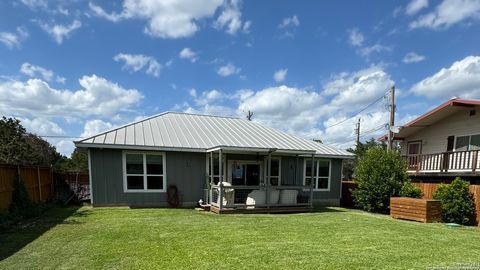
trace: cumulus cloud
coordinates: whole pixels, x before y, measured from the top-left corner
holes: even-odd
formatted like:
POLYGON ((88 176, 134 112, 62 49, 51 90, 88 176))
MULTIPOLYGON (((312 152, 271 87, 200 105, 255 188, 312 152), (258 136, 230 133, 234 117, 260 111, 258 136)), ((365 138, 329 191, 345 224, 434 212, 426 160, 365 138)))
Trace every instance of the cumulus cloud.
POLYGON ((120 53, 115 55, 113 59, 118 62, 124 62, 122 69, 131 71, 132 72, 137 72, 145 68, 145 73, 152 76, 159 77, 162 66, 155 58, 151 56, 147 56, 140 54, 130 54, 120 53))
POLYGON ((203 1, 191 0, 163 1, 159 0, 124 0, 121 13, 111 13, 107 12, 101 7, 92 3, 89 5, 91 10, 95 15, 111 21, 116 22, 125 19, 142 19, 148 22, 144 30, 146 34, 156 37, 165 38, 182 38, 191 36, 199 30, 198 22, 199 20, 212 17, 217 9, 222 6, 223 0, 207 0, 203 1))
POLYGON ((364 35, 356 28, 355 28, 348 31, 349 35, 349 41, 352 46, 354 46, 359 47, 363 45, 364 39, 364 35))
POLYGON ((223 77, 225 77, 233 75, 240 73, 241 69, 230 63, 227 64, 222 66, 217 69, 217 74, 223 77))
POLYGON ((432 98, 438 98, 445 99, 449 98, 453 95, 459 96, 465 98, 476 98, 480 97, 480 56, 469 56, 461 60, 454 62, 450 67, 442 69, 433 75, 415 84, 411 89, 412 92, 418 95, 426 96, 432 98))
POLYGON ((251 21, 242 22, 241 17, 242 14, 240 10, 241 8, 241 0, 227 0, 224 2, 224 6, 223 10, 214 23, 214 27, 218 29, 225 29, 227 33, 231 35, 235 35, 241 29, 244 33, 248 33, 251 25, 251 21))
POLYGON ((275 72, 273 77, 276 82, 283 82, 285 79, 288 72, 288 69, 280 69, 275 72))
POLYGON ((21 3, 27 6, 32 9, 43 8, 47 8, 47 1, 45 0, 20 0, 21 3))
POLYGON ((370 46, 366 46, 359 49, 358 52, 361 56, 366 57, 368 57, 373 53, 389 52, 392 51, 392 47, 390 46, 386 46, 379 43, 377 43, 375 44, 370 46))
POLYGON ((432 12, 425 14, 421 16, 416 20, 410 23, 409 27, 412 29, 419 28, 444 29, 448 28, 453 25, 457 23, 471 19, 472 20, 478 20, 480 17, 480 1, 476 0, 443 0, 432 12))
POLYGON ((425 56, 417 54, 418 53, 412 52, 408 52, 404 57, 402 61, 407 64, 419 62, 423 61, 427 58, 425 56))
POLYGON ((8 81, 0 81, 0 113, 7 115, 12 114, 26 116, 45 116, 79 117, 81 118, 95 115, 104 117, 109 116, 113 116, 120 112, 127 112, 143 98, 142 94, 136 89, 126 89, 119 85, 104 78, 94 75, 81 77, 78 82, 82 88, 79 90, 64 90, 52 88, 48 83, 40 79, 30 79, 25 82, 16 80, 8 81))
POLYGON ((405 9, 405 13, 408 15, 414 15, 424 8, 428 7, 428 0, 411 0, 410 2, 405 9))
POLYGON ((20 48, 21 43, 29 36, 29 34, 25 28, 21 27, 17 27, 15 32, 0 32, 0 42, 4 44, 6 47, 10 49, 15 48, 20 48))
POLYGON ((183 48, 179 53, 179 57, 183 59, 187 59, 191 61, 192 62, 196 62, 198 59, 198 53, 187 47, 185 48, 183 48))
POLYGON ((35 78, 41 77, 45 80, 50 82, 55 77, 55 81, 63 84, 66 80, 66 78, 59 76, 55 76, 53 71, 50 70, 42 67, 25 62, 21 65, 20 72, 30 77, 35 78))
POLYGON ((19 118, 20 121, 21 119, 21 124, 30 132, 39 135, 64 135, 65 131, 57 124, 45 118, 31 118, 33 119, 25 118, 19 118))
POLYGON ((218 100, 220 100, 228 96, 224 94, 224 93, 217 90, 204 91, 200 96, 197 96, 195 89, 190 90, 190 95, 195 98, 195 103, 202 106, 218 100))
POLYGON ((51 25, 46 23, 40 23, 40 27, 51 36, 58 44, 62 44, 65 38, 68 38, 74 30, 79 29, 82 25, 82 24, 79 20, 75 20, 69 25, 55 24, 51 25))
POLYGON ((83 138, 89 137, 108 130, 113 128, 113 126, 111 123, 103 121, 99 119, 93 119, 95 120, 90 120, 86 121, 84 126, 84 130, 80 136, 83 138))

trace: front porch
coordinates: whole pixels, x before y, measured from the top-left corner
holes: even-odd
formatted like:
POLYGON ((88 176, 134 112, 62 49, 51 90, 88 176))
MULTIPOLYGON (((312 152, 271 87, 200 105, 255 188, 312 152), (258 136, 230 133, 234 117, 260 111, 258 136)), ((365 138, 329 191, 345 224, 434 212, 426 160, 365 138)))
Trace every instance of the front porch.
MULTIPOLYGON (((267 213, 290 212, 307 212, 313 208, 313 181, 303 182, 304 159, 315 160, 315 151, 283 151, 275 149, 253 148, 244 149, 224 147, 219 147, 209 151, 207 155, 207 172, 208 188, 206 189, 210 211, 220 214, 229 213, 267 213)), ((315 175, 314 166, 310 166, 308 175, 315 175)))
POLYGON ((479 154, 480 150, 470 150, 468 151, 456 151, 428 154, 413 154, 402 157, 407 161, 408 170, 409 175, 422 176, 430 176, 434 175, 439 176, 480 176, 480 161, 479 154))

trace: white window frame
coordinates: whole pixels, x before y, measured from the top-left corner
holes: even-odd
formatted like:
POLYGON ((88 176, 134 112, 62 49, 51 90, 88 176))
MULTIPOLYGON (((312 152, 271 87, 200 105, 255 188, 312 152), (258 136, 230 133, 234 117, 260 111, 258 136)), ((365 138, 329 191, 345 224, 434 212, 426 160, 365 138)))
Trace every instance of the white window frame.
MULTIPOLYGON (((317 165, 315 169, 316 171, 316 176, 312 176, 307 178, 312 178, 314 181, 315 185, 313 189, 315 191, 330 191, 331 185, 332 164, 332 163, 331 159, 314 158, 314 164, 316 163, 317 165), (328 187, 329 188, 324 189, 323 187, 322 189, 318 188, 318 179, 324 179, 328 177, 323 177, 319 176, 319 162, 316 161, 328 161, 329 163, 328 187)), ((307 179, 306 172, 306 166, 307 162, 313 160, 310 158, 305 158, 304 161, 304 165, 303 172, 304 170, 303 179, 303 185, 306 185, 306 177, 307 179)))
MULTIPOLYGON (((281 157, 271 157, 271 160, 278 160, 279 164, 279 171, 278 176, 271 176, 271 178, 278 178, 278 185, 276 186, 281 186, 281 157)), ((264 181, 262 182, 267 183, 268 169, 268 157, 266 157, 265 160, 264 181)))
POLYGON ((166 162, 166 154, 163 152, 149 152, 127 151, 122 151, 123 183, 123 187, 124 193, 162 193, 166 192, 167 179, 166 162), (126 154, 141 154, 143 158, 143 174, 127 174, 126 167, 126 154), (147 169, 146 156, 149 155, 153 155, 162 156, 163 174, 147 174, 147 169), (147 176, 163 176, 163 189, 147 189, 147 176), (144 189, 128 189, 127 180, 127 176, 143 176, 143 183, 144 189))
POLYGON ((477 133, 475 134, 458 135, 455 135, 454 138, 454 146, 453 151, 456 152, 457 150, 457 138, 460 137, 466 137, 470 138, 468 140, 467 150, 461 150, 464 151, 473 151, 470 149, 471 143, 471 137, 474 136, 480 135, 479 133, 477 133))
MULTIPOLYGON (((221 172, 218 173, 220 174, 214 174, 212 173, 214 172, 210 172, 210 153, 207 153, 206 157, 206 175, 208 178, 210 183, 210 180, 213 174, 213 178, 218 177, 220 180, 221 172)), ((222 154, 222 163, 223 177, 224 181, 228 181, 227 177, 226 168, 226 155, 224 154, 222 154)), ((219 155, 214 153, 213 158, 214 156, 213 161, 217 155, 217 162, 214 162, 218 164, 218 159, 219 155)))

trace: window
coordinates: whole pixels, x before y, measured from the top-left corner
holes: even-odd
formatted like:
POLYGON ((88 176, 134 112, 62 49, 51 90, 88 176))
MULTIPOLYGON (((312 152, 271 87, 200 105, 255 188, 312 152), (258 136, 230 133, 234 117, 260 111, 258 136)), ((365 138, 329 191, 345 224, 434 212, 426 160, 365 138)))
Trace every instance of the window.
POLYGON ((123 158, 124 162, 124 192, 164 192, 166 184, 165 169, 165 155, 161 153, 150 153, 128 152, 124 152, 123 158))
POLYGON ((460 151, 479 150, 480 148, 480 133, 476 135, 462 136, 456 137, 455 146, 455 151, 460 151))
MULTIPOLYGON (((270 185, 274 186, 278 186, 281 185, 281 160, 278 158, 272 158, 271 160, 272 168, 270 174, 271 174, 270 181, 270 185)), ((265 161, 265 173, 264 179, 267 179, 268 173, 268 158, 266 158, 265 161)))
MULTIPOLYGON (((213 180, 215 185, 217 185, 218 184, 220 179, 219 164, 219 155, 217 154, 213 154, 213 180)), ((206 163, 209 180, 210 182, 210 178, 212 175, 212 169, 210 165, 210 158, 211 158, 210 154, 207 154, 207 161, 206 163)), ((225 163, 226 165, 225 159, 226 161, 225 155, 222 155, 222 173, 224 172, 225 168, 225 163)))
POLYGON ((314 190, 330 190, 330 161, 322 159, 315 159, 313 166, 313 176, 312 173, 312 159, 305 159, 304 174, 304 185, 311 185, 313 180, 313 186, 314 190))

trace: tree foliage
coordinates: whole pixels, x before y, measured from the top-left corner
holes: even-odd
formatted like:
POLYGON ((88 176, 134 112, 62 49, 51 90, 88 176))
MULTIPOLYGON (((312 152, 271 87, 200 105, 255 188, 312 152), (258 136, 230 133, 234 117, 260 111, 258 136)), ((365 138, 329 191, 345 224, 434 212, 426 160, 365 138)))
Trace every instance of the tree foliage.
POLYGON ((403 184, 403 185, 400 192, 400 197, 417 198, 422 198, 422 191, 421 189, 414 185, 409 181, 408 181, 403 184))
POLYGON ((388 151, 380 147, 374 147, 367 150, 365 154, 359 161, 355 171, 356 177, 357 189, 353 190, 352 194, 357 205, 367 211, 384 213, 388 213, 389 207, 390 197, 398 197, 404 183, 409 181, 406 169, 406 164, 401 158, 397 151, 388 151))
POLYGON ((351 160, 344 160, 343 167, 343 174, 346 180, 347 179, 351 179, 355 178, 354 172, 357 165, 359 161, 360 160, 364 157, 365 153, 370 149, 375 147, 379 147, 383 149, 386 149, 386 144, 383 142, 379 142, 377 141, 373 138, 370 139, 363 143, 361 142, 355 145, 355 148, 351 148, 347 149, 347 151, 354 154, 355 155, 355 159, 351 160))
POLYGON ((64 157, 55 165, 55 169, 57 170, 64 171, 72 171, 79 172, 88 171, 88 159, 87 150, 83 149, 76 148, 72 154, 70 158, 64 157))
POLYGON ((473 196, 469 190, 469 182, 463 180, 457 177, 451 184, 443 184, 433 193, 433 198, 441 201, 442 209, 442 218, 444 222, 456 223, 461 224, 467 224, 472 223, 475 212, 475 208, 473 196))

